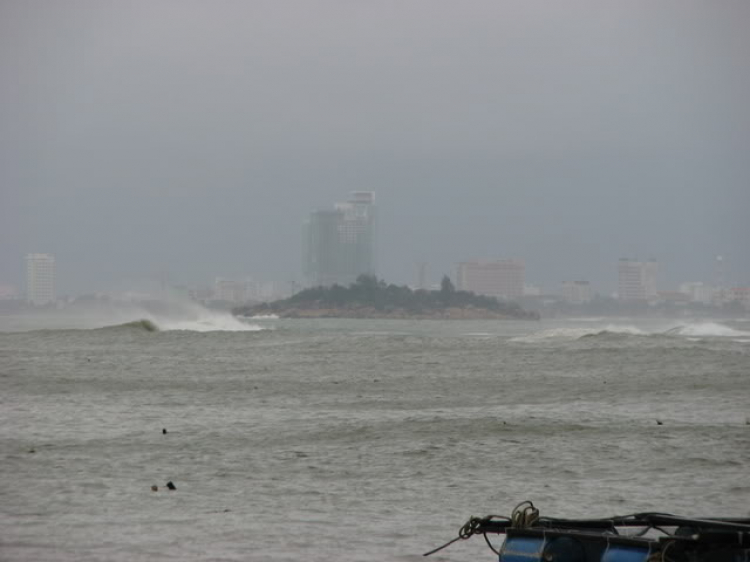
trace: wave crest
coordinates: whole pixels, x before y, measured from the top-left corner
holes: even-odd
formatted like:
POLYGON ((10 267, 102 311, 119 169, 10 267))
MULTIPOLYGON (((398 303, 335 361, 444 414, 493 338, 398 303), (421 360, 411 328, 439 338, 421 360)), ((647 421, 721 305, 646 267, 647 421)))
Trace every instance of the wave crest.
POLYGON ((569 341, 578 340, 582 338, 598 337, 641 336, 649 335, 648 333, 633 326, 625 326, 609 325, 602 328, 555 328, 543 330, 524 336, 516 337, 511 339, 512 342, 531 343, 554 340, 569 341))
POLYGON ((594 338, 609 338, 648 337, 683 337, 691 339, 733 337, 733 338, 750 336, 750 332, 738 330, 717 322, 686 323, 666 329, 645 331, 634 326, 624 325, 609 325, 601 327, 572 327, 550 328, 526 335, 512 338, 510 342, 535 343, 561 341, 573 341, 594 338))
POLYGON ((235 332, 244 331, 258 331, 266 329, 258 325, 244 322, 230 315, 213 314, 197 318, 185 319, 159 319, 158 324, 161 331, 189 331, 202 332, 225 331, 235 332))
POLYGON ((194 303, 167 303, 167 305, 137 306, 110 311, 101 311, 96 319, 91 318, 92 323, 91 328, 103 329, 136 330, 148 332, 185 331, 198 332, 236 332, 257 331, 269 329, 236 317, 228 312, 208 309, 194 303))
POLYGON ((677 326, 666 331, 664 334, 693 337, 727 337, 750 336, 750 332, 737 330, 725 325, 713 322, 706 322, 702 323, 693 323, 677 326))
POLYGON ((158 332, 160 329, 155 322, 144 318, 143 319, 135 320, 118 324, 111 325, 98 328, 100 330, 131 330, 151 332, 158 332))

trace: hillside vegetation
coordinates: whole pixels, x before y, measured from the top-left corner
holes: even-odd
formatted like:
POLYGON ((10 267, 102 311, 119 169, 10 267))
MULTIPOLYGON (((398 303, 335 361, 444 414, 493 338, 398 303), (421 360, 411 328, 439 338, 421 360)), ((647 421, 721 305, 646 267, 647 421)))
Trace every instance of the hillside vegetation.
POLYGON ((235 314, 248 316, 273 313, 283 317, 333 317, 384 318, 503 318, 536 319, 538 315, 523 310, 518 304, 455 289, 454 285, 446 275, 443 279, 440 290, 413 290, 407 287, 390 284, 369 275, 360 275, 356 281, 347 287, 337 285, 304 289, 289 298, 259 305, 241 307, 234 310, 235 314))

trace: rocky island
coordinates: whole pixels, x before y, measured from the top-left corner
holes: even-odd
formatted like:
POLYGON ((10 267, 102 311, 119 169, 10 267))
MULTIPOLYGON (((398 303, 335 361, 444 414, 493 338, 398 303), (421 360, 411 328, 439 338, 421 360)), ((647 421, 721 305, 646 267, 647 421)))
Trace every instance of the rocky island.
POLYGON ((534 320, 539 319, 538 313, 526 311, 516 303, 501 301, 494 297, 478 295, 471 292, 457 290, 447 276, 443 278, 440 290, 413 290, 405 286, 397 286, 368 275, 360 275, 356 281, 347 287, 337 285, 305 289, 286 299, 235 308, 232 313, 239 316, 252 316, 273 314, 286 318, 340 318, 427 319, 511 319, 534 320))

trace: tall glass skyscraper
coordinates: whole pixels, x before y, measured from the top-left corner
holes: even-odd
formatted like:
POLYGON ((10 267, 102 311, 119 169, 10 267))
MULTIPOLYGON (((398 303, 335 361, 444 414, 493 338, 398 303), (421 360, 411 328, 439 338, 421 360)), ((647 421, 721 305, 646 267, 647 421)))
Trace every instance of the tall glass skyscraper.
POLYGON ((305 275, 309 286, 347 285, 354 282, 360 274, 376 274, 376 209, 374 203, 374 192, 352 192, 348 202, 336 204, 333 210, 314 211, 306 225, 305 275))

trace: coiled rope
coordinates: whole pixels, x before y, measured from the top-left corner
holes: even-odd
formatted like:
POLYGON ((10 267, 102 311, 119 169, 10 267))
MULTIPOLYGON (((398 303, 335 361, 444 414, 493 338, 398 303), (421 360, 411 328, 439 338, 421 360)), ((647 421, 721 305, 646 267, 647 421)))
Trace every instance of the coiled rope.
POLYGON ((443 549, 460 540, 466 540, 476 534, 481 533, 490 549, 499 556, 500 552, 491 543, 486 533, 481 529, 490 521, 500 519, 510 522, 513 528, 527 528, 532 526, 539 521, 539 510, 535 508, 531 501, 524 501, 517 505, 513 510, 510 517, 495 515, 490 515, 483 517, 472 517, 459 529, 458 536, 445 544, 424 554, 423 556, 429 556, 443 549))
POLYGON ((524 501, 517 505, 512 512, 510 520, 513 528, 523 529, 531 527, 540 520, 539 511, 531 501, 524 501))

